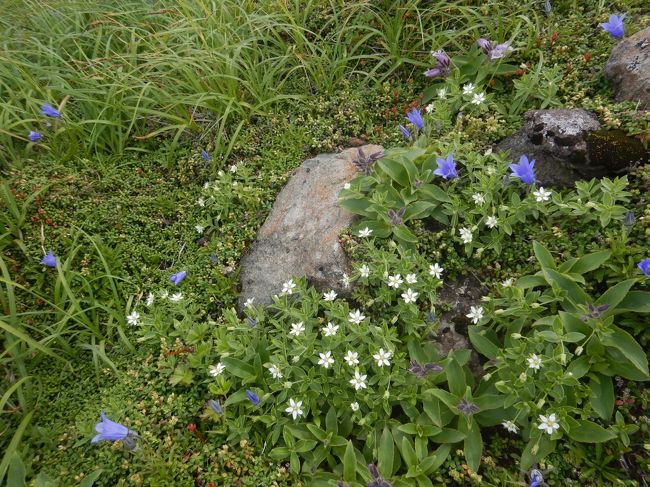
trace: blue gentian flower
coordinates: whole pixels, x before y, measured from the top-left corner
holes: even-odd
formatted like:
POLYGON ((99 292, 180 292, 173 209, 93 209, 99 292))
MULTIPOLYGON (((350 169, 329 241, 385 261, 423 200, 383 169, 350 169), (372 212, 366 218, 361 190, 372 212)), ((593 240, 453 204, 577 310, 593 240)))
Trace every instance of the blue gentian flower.
POLYGON ((476 42, 480 49, 487 55, 488 55, 491 50, 491 42, 488 40, 484 38, 479 38, 476 42))
POLYGON ((55 268, 57 263, 57 259, 52 250, 49 250, 48 252, 43 258, 39 263, 49 267, 55 268))
POLYGON ((544 479, 542 473, 538 470, 533 468, 530 472, 530 482, 529 487, 541 487, 544 483, 544 479))
POLYGON ((210 258, 210 259, 213 264, 215 264, 219 261, 218 260, 216 253, 211 253, 210 258))
POLYGON ((477 44, 488 58, 491 60, 502 58, 506 53, 508 51, 512 50, 509 42, 505 42, 500 44, 493 45, 489 40, 483 38, 479 38, 476 42, 477 44))
POLYGON ((453 158, 453 154, 449 154, 446 159, 437 158, 438 168, 433 173, 446 179, 453 179, 459 177, 456 168, 456 164, 453 158))
POLYGON ((206 151, 203 148, 201 151, 201 156, 205 162, 210 162, 211 158, 210 154, 206 151))
POLYGON ((624 36, 624 30, 623 21, 626 15, 627 14, 623 14, 619 16, 611 14, 608 22, 600 24, 602 28, 614 38, 619 39, 624 36))
POLYGON ((252 391, 250 390, 246 390, 246 395, 250 402, 255 406, 259 405, 260 401, 260 399, 258 395, 252 391))
POLYGON ((187 272, 185 271, 181 271, 177 273, 170 276, 170 280, 174 283, 172 284, 178 285, 184 280, 187 274, 187 272))
POLYGON ((207 403, 210 408, 216 413, 220 415, 224 413, 223 412, 221 405, 216 401, 212 399, 209 399, 207 403))
POLYGON ((42 135, 39 133, 35 131, 30 131, 28 137, 28 139, 32 142, 36 142, 42 139, 42 135))
POLYGON ((451 61, 447 54, 442 50, 437 50, 439 51, 431 52, 432 56, 436 59, 436 63, 435 67, 424 72, 425 76, 430 77, 435 77, 440 76, 446 78, 449 74, 451 61))
POLYGON ((647 278, 650 278, 650 258, 646 258, 638 264, 639 269, 640 269, 647 278))
POLYGON ((61 116, 60 112, 53 107, 48 103, 44 103, 41 107, 41 113, 44 115, 56 118, 61 118, 61 116))
POLYGON ((529 162, 527 156, 523 155, 520 158, 519 163, 515 164, 511 164, 509 167, 512 172, 512 176, 518 178, 528 185, 531 185, 535 183, 535 178, 534 167, 535 161, 534 159, 529 162))
POLYGON ((110 441, 117 441, 124 440, 129 434, 129 429, 125 426, 108 419, 104 412, 100 412, 101 422, 96 424, 95 429, 98 433, 91 441, 91 443, 96 443, 103 440, 110 441))
POLYGON ((406 139, 410 139, 411 138, 411 134, 409 130, 407 128, 400 124, 399 127, 402 133, 406 139))
POLYGON ((420 111, 416 108, 414 108, 407 114, 408 115, 404 118, 408 120, 420 130, 424 129, 424 122, 421 116, 421 115, 420 111))

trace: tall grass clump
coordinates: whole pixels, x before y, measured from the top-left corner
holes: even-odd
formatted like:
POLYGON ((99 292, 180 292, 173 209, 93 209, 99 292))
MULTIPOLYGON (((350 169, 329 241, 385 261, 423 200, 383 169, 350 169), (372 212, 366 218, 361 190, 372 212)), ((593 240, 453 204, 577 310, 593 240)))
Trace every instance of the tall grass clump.
POLYGON ((380 83, 403 71, 417 79, 429 62, 428 53, 433 48, 462 45, 466 37, 473 38, 488 32, 494 36, 508 38, 526 32, 525 42, 531 42, 536 18, 529 5, 508 6, 492 1, 478 9, 468 1, 445 2, 395 1, 368 2, 320 1, 161 1, 154 6, 135 0, 107 3, 99 1, 5 1, 0 8, 0 28, 4 32, 0 57, 0 150, 5 161, 20 159, 45 149, 67 159, 79 153, 100 152, 121 153, 127 150, 146 151, 168 137, 175 146, 184 134, 193 134, 194 143, 206 139, 215 143, 215 153, 225 155, 244 124, 253 116, 263 116, 280 104, 304 101, 312 94, 332 93, 342 79, 353 77, 369 83, 380 83), (63 118, 53 121, 39 114, 39 108, 46 101, 61 111, 63 118), (44 139, 37 144, 28 143, 27 135, 31 129, 44 133, 44 139), (504 20, 497 25, 489 19, 496 16, 504 20))

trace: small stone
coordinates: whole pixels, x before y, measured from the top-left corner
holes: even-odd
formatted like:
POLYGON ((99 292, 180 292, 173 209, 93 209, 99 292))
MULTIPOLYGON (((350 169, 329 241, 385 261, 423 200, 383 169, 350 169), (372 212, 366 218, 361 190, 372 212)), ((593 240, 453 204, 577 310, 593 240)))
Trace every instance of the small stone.
POLYGON ((618 43, 614 49, 605 67, 605 76, 612 83, 617 101, 629 100, 638 102, 640 110, 650 110, 650 27, 647 28, 618 43))

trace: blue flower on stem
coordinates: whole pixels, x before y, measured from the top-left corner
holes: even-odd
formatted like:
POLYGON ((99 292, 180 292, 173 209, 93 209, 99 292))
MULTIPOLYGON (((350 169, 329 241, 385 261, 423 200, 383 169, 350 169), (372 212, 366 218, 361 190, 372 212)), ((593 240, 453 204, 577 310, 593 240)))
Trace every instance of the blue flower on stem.
POLYGON ((449 154, 446 159, 437 158, 438 168, 434 172, 434 174, 442 177, 445 179, 453 179, 458 177, 457 169, 456 168, 456 164, 453 158, 453 154, 449 154))
POLYGON ((137 437, 137 433, 131 431, 125 426, 119 423, 114 422, 107 417, 104 412, 100 412, 101 421, 95 425, 95 429, 98 434, 92 438, 91 443, 96 443, 103 440, 108 441, 123 441, 125 448, 132 450, 135 449, 135 443, 132 437, 137 437))
POLYGON ((645 276, 650 279, 650 258, 646 258, 638 264, 639 269, 640 269, 645 276))
POLYGON ((39 263, 49 267, 56 268, 57 260, 56 256, 54 255, 52 250, 49 250, 48 252, 39 263))
POLYGON ((533 468, 530 472, 530 482, 529 487, 540 487, 543 485, 547 485, 545 484, 544 483, 544 479, 542 473, 538 470, 533 468))
POLYGON ((250 390, 246 390, 246 395, 249 401, 255 406, 259 405, 260 401, 260 399, 258 395, 252 391, 250 390))
POLYGON ((61 116, 60 112, 53 107, 53 106, 48 103, 44 103, 41 107, 41 113, 44 115, 56 118, 61 118, 61 116))
POLYGON ((400 124, 399 127, 403 135, 406 139, 410 139, 411 138, 411 134, 409 130, 407 128, 400 124))
POLYGON ((209 399, 207 403, 210 408, 217 414, 219 415, 223 414, 223 411, 221 405, 216 401, 212 399, 209 399))
POLYGON ((534 167, 535 161, 534 159, 529 162, 527 156, 523 155, 520 158, 519 163, 515 164, 511 164, 509 167, 512 172, 512 176, 518 178, 526 184, 531 185, 535 183, 535 178, 534 167))
POLYGON ((188 272, 184 271, 180 271, 180 272, 170 275, 170 280, 174 283, 172 284, 178 285, 184 280, 188 272))
POLYGON ((30 131, 28 137, 28 139, 32 142, 37 142, 42 139, 42 135, 39 133, 35 131, 30 131))
POLYGON ((600 24, 603 30, 610 34, 613 38, 619 39, 624 36, 624 30, 623 21, 626 15, 627 14, 623 14, 619 16, 611 14, 608 22, 600 24))
POLYGON ((407 117, 404 118, 408 120, 420 130, 424 129, 424 122, 421 116, 420 112, 417 108, 413 108, 406 116, 407 117))
POLYGON ((211 158, 210 154, 206 151, 203 148, 201 151, 201 156, 205 162, 210 162, 211 158))

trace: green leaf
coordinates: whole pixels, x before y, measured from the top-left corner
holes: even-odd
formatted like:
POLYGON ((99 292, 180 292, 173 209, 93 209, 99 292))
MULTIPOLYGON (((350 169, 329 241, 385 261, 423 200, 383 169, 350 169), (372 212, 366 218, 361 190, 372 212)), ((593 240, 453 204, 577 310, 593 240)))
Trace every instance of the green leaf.
POLYGON ((578 258, 574 264, 568 269, 562 271, 568 273, 568 272, 580 274, 581 275, 594 270, 598 268, 611 257, 611 251, 601 251, 593 253, 578 258))
POLYGON ((402 224, 397 226, 393 227, 393 232, 396 238, 403 241, 411 243, 417 243, 418 241, 417 237, 410 231, 406 225, 402 224))
POLYGON ((408 174, 406 170, 400 162, 384 157, 376 162, 376 165, 387 175, 394 181, 403 187, 409 186, 408 174))
POLYGON ((79 487, 92 487, 97 480, 98 480, 101 475, 103 471, 102 469, 98 469, 93 472, 85 477, 83 479, 79 484, 79 487))
POLYGON ((440 411, 440 405, 437 399, 426 398, 422 400, 422 406, 425 413, 434 424, 439 427, 443 427, 440 411))
POLYGON ((405 462, 408 467, 414 466, 418 463, 416 455, 413 447, 409 439, 405 436, 402 438, 400 451, 405 462))
POLYGON ((442 444, 450 444, 457 443, 465 439, 467 435, 460 431, 453 429, 445 428, 439 434, 432 437, 431 441, 442 444))
POLYGON ((418 190, 423 193, 427 196, 436 201, 441 202, 449 203, 453 202, 447 192, 438 186, 433 184, 423 184, 418 190))
POLYGON ((468 466, 475 471, 479 469, 481 455, 483 450, 483 443, 479 427, 475 421, 471 421, 470 426, 467 425, 467 421, 460 419, 459 422, 459 429, 467 434, 465 439, 463 448, 468 466))
POLYGON ((615 312, 628 311, 639 313, 650 313, 650 292, 638 291, 630 291, 627 295, 618 305, 615 312))
POLYGON ((226 367, 226 371, 242 379, 249 379, 255 377, 255 371, 253 366, 239 359, 232 357, 223 357, 221 361, 226 367))
POLYGON ((9 467, 7 474, 7 480, 6 487, 25 487, 26 484, 25 479, 26 475, 26 471, 25 466, 20 456, 17 452, 14 452, 9 467))
POLYGON ((274 459, 276 460, 280 460, 285 459, 289 457, 291 453, 291 450, 287 447, 275 447, 269 452, 269 456, 274 459))
POLYGON ((430 202, 422 201, 416 201, 406 207, 405 213, 402 221, 409 221, 415 219, 421 219, 427 217, 432 209, 436 207, 436 204, 430 202))
POLYGON ((351 441, 348 441, 343 458, 343 477, 344 481, 348 482, 352 482, 356 481, 356 457, 353 445, 351 441))
POLYGON ((369 228, 372 232, 371 237, 386 238, 392 234, 392 229, 390 225, 382 221, 364 219, 359 223, 352 228, 352 233, 357 234, 361 229, 369 228))
POLYGON ((609 421, 613 412, 615 401, 614 387, 613 386, 612 379, 601 374, 597 374, 594 378, 591 379, 589 385, 591 390, 590 397, 592 407, 597 414, 604 420, 609 421))
POLYGON ((641 372, 646 376, 648 376, 648 361, 645 353, 643 349, 630 334, 615 325, 611 325, 611 333, 601 341, 604 345, 613 347, 617 349, 641 372))
POLYGON ((536 257, 541 266, 545 268, 555 269, 556 267, 553 257, 550 253, 540 242, 534 241, 533 244, 533 249, 536 257))
POLYGON ((577 420, 575 425, 571 424, 568 434, 570 438, 576 441, 586 443, 602 443, 613 439, 617 436, 614 432, 610 431, 595 423, 587 420, 577 420))
POLYGON ((504 399, 505 399, 503 395, 493 394, 484 394, 474 398, 474 403, 479 407, 481 412, 484 411, 501 408, 503 407, 504 399))
MULTIPOLYGON (((429 389, 425 392, 432 394, 442 401, 450 410, 455 411, 456 407, 460 401, 459 397, 448 392, 442 389, 436 388, 432 388, 434 389, 429 389)), ((463 389, 463 394, 465 392, 463 389)))
POLYGON ((300 453, 304 453, 312 450, 320 443, 314 440, 299 440, 293 448, 293 451, 300 453))
POLYGON ((538 430, 533 433, 522 454, 520 462, 520 468, 523 470, 528 470, 536 463, 537 463, 555 450, 556 440, 551 440, 549 435, 545 433, 542 435, 540 430, 538 430), (536 449, 535 453, 532 452, 536 449))
POLYGON ((495 359, 499 353, 500 348, 480 332, 485 330, 485 328, 479 326, 473 325, 468 328, 469 339, 475 349, 483 355, 490 359, 495 359))
POLYGON ((378 456, 378 468, 384 477, 391 477, 393 473, 394 445, 394 440, 390 430, 386 427, 384 427, 379 443, 378 456))
POLYGON ((623 281, 610 288, 596 301, 595 305, 608 304, 611 308, 615 308, 626 296, 631 288, 633 286, 638 282, 637 279, 629 279, 624 281, 623 281))
POLYGON ((333 406, 331 406, 326 416, 326 421, 325 421, 327 432, 337 436, 338 433, 338 421, 336 408, 333 406))
POLYGON ((354 214, 369 217, 368 209, 371 203, 368 199, 364 198, 349 198, 345 199, 341 198, 338 202, 339 206, 345 209, 354 214))
POLYGON ((462 368, 454 358, 447 363, 445 367, 446 376, 449 387, 451 393, 459 397, 465 395, 466 386, 465 375, 462 368))
POLYGON ((445 444, 447 445, 442 445, 436 449, 434 453, 425 459, 421 464, 421 469, 424 475, 428 475, 440 468, 447 458, 452 448, 451 444, 445 444))
POLYGON ((551 269, 544 268, 543 271, 544 276, 549 284, 555 284, 567 293, 567 296, 573 304, 583 304, 589 301, 589 297, 575 281, 568 276, 560 273, 551 269))

